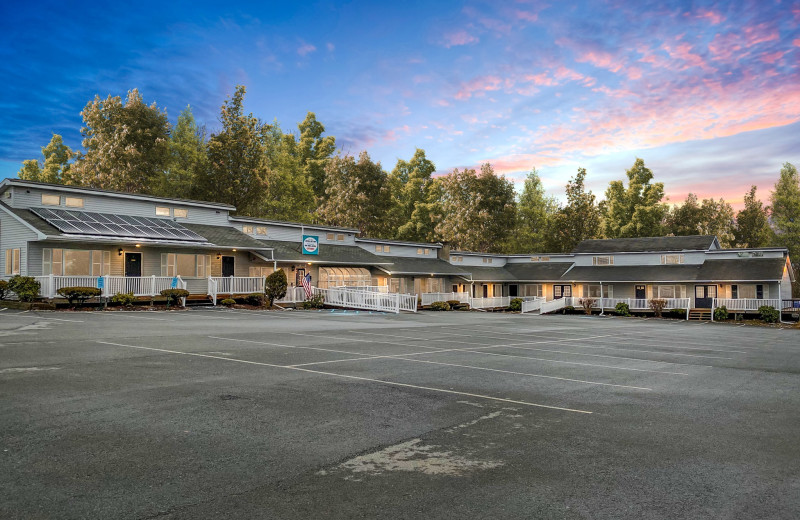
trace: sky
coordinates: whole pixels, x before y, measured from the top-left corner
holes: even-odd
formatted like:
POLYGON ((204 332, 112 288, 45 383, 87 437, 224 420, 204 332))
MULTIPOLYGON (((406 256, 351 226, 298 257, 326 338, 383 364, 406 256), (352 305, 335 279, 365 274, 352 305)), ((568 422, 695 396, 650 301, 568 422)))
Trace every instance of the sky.
POLYGON ((311 110, 343 153, 357 154, 364 149, 388 171, 422 147, 441 173, 488 162, 520 187, 528 171, 536 167, 548 192, 563 199, 564 185, 580 166, 588 169, 587 184, 601 199, 609 181, 622 178, 639 156, 665 186, 670 203, 681 203, 690 191, 703 197, 723 197, 737 208, 752 183, 765 202, 785 161, 800 166, 800 0, 704 1, 551 1, 251 2, 50 2, 8 0, 0 5, 0 178, 16 176, 23 160, 38 158, 54 132, 74 149, 81 149, 81 110, 93 97, 122 96, 137 87, 145 100, 166 110, 172 122, 187 105, 210 132, 219 130, 219 107, 239 83, 246 86, 245 110, 290 132, 311 110))

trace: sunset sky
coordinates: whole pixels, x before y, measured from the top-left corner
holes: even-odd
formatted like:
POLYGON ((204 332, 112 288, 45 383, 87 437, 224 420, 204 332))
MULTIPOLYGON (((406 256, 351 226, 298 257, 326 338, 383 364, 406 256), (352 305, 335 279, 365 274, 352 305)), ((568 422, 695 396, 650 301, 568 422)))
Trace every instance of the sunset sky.
POLYGON ((15 176, 23 159, 39 158, 52 133, 60 133, 74 150, 80 148, 81 108, 96 95, 125 95, 129 89, 139 88, 145 100, 166 108, 172 122, 187 104, 211 132, 219 129, 218 108, 238 83, 247 85, 246 109, 266 121, 277 119, 285 130, 294 130, 308 111, 314 111, 342 152, 355 154, 365 149, 389 172, 398 158, 410 159, 416 147, 423 148, 440 172, 487 162, 518 184, 535 165, 549 192, 562 197, 564 184, 580 165, 588 169, 588 186, 601 196, 610 180, 621 178, 637 157, 642 157, 665 187, 671 202, 681 202, 690 190, 702 197, 723 197, 737 206, 751 184, 758 184, 760 197, 766 200, 784 161, 800 166, 800 1, 688 2, 608 1, 404 2, 207 2, 113 2, 23 2, 11 0, 0 7, 0 178, 15 176))

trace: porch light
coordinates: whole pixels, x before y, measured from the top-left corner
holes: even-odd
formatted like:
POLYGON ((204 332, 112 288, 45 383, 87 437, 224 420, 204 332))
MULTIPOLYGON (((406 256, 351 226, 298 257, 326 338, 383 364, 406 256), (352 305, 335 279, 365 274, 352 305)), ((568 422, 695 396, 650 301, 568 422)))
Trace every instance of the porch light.
POLYGON ((118 256, 122 256, 123 254, 123 250, 124 249, 120 248, 118 250, 118 256))
POLYGON ((216 259, 219 260, 221 259, 221 254, 219 251, 216 255, 216 259))
POLYGON ((135 244, 136 249, 137 248, 140 248, 141 246, 141 244, 135 244))
POLYGON ((232 252, 236 252, 238 250, 236 249, 232 249, 232 252))
POLYGON ((311 266, 313 264, 310 262, 309 261, 307 265, 311 266))

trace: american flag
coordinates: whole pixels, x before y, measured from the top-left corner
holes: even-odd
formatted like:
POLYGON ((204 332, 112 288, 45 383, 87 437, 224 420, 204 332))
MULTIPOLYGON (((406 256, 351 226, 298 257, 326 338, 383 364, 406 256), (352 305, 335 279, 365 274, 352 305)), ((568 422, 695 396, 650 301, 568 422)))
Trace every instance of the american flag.
POLYGON ((313 296, 313 290, 311 284, 311 274, 306 274, 302 279, 302 285, 304 288, 307 300, 310 300, 313 296))

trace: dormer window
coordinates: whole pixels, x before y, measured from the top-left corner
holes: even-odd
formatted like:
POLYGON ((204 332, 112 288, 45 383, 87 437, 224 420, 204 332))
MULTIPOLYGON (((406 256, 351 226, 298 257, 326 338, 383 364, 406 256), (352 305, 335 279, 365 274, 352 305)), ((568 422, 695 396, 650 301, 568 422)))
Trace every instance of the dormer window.
POLYGON ((59 195, 54 195, 42 194, 41 200, 43 205, 54 205, 58 206, 61 202, 61 199, 59 195))
POLYGON ((188 218, 188 209, 174 208, 173 213, 175 218, 188 218))
POLYGON ((484 264, 490 264, 494 261, 493 260, 492 258, 487 258, 485 257, 481 259, 484 264))
POLYGON ((171 216, 171 211, 169 207, 162 207, 156 206, 155 211, 156 216, 164 216, 168 217, 171 216))
POLYGON ((335 239, 335 233, 327 233, 326 237, 328 241, 334 241, 335 239))
POLYGON ((254 229, 252 225, 243 225, 242 228, 242 232, 246 234, 253 234, 253 229, 254 229))
POLYGON ((376 245, 376 252, 379 252, 386 253, 390 252, 390 246, 388 245, 376 245))
POLYGON ((532 262, 549 262, 551 257, 547 256, 534 256, 530 258, 531 263, 532 262))
POLYGON ((65 199, 65 206, 73 208, 84 208, 84 199, 80 197, 71 197, 67 196, 65 199))
POLYGON ((592 265, 597 266, 606 266, 614 264, 614 256, 594 256, 592 259, 592 265))
POLYGON ((665 254, 661 256, 661 264, 666 265, 684 264, 684 254, 665 254))
POLYGON ((337 234, 336 236, 336 240, 339 241, 344 241, 344 234, 337 234))
POLYGON ((417 254, 420 255, 427 255, 430 253, 430 249, 428 248, 418 248, 417 250, 417 254))
POLYGON ((268 234, 267 227, 263 226, 260 226, 256 228, 256 234, 265 236, 268 234))

